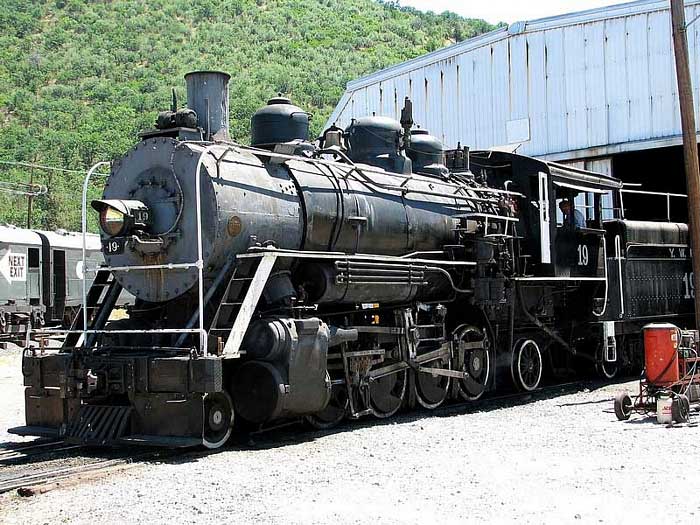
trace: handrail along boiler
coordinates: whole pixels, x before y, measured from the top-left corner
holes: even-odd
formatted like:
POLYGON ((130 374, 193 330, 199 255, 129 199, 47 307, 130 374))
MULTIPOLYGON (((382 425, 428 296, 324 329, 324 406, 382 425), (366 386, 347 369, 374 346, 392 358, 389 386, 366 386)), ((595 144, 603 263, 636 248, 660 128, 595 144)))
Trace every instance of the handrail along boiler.
MULTIPOLYGON (((400 122, 377 116, 357 118, 344 130, 332 125, 316 142, 309 141, 309 114, 278 95, 252 117, 252 146, 234 143, 228 136, 228 75, 214 71, 187 74, 187 107, 159 113, 155 129, 141 134, 141 141, 114 164, 102 198, 91 205, 99 213, 106 267, 95 268, 97 285, 86 291, 83 315, 78 317, 59 352, 41 354, 27 349, 23 359, 28 424, 16 433, 61 435, 64 439, 101 444, 147 442, 172 446, 222 446, 238 419, 256 426, 302 417, 318 429, 333 426, 345 417, 389 417, 404 406, 436 407, 449 398, 477 399, 488 390, 512 384, 525 391, 538 388, 544 372, 566 373, 583 363, 595 363, 609 374, 634 361, 617 347, 627 348, 621 303, 629 290, 615 284, 623 260, 633 228, 621 220, 603 222, 603 200, 622 186, 616 179, 512 154, 446 149, 425 130, 414 127, 408 98, 400 122), (576 226, 570 216, 557 221, 557 201, 581 195, 591 199, 585 227, 576 226), (124 288, 137 298, 126 319, 110 320, 114 300, 124 288)), ((674 243, 688 243, 679 225, 674 243)))

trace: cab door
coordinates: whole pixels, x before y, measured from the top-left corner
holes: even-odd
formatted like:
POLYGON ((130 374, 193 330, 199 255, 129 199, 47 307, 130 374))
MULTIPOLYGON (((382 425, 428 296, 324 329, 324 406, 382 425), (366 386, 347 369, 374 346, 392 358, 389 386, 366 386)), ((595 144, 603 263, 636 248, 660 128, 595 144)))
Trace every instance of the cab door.
POLYGON ((552 260, 551 253, 551 228, 550 205, 548 179, 547 173, 539 171, 538 176, 538 199, 540 235, 540 259, 542 264, 551 264, 552 260))

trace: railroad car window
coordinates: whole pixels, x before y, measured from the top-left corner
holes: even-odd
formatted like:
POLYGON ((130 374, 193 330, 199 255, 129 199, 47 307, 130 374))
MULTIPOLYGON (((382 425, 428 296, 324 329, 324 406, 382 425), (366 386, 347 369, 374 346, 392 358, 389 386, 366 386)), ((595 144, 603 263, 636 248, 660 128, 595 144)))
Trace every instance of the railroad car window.
MULTIPOLYGON (((556 193, 556 219, 558 228, 568 228, 573 229, 577 227, 586 227, 586 223, 588 210, 588 206, 586 203, 586 194, 572 191, 565 191, 558 189, 556 193), (565 213, 569 220, 565 222, 565 213)), ((591 204, 591 211, 595 217, 593 201, 591 204)))
POLYGON ((66 288, 66 255, 64 250, 54 250, 53 255, 54 262, 53 267, 54 273, 53 277, 54 293, 54 307, 57 314, 62 316, 62 312, 65 306, 66 288))
POLYGON ((38 248, 28 248, 28 261, 27 282, 30 304, 35 305, 39 305, 41 300, 40 269, 40 252, 38 248))
POLYGON ((602 220, 611 220, 615 218, 615 211, 613 198, 611 190, 602 195, 602 220))
POLYGON ((40 263, 39 250, 38 248, 28 248, 28 266, 30 269, 35 268, 39 268, 40 263))
POLYGON ((586 221, 591 221, 595 220, 595 214, 594 193, 590 192, 585 193, 579 193, 575 198, 575 205, 576 209, 580 211, 584 216, 586 221))

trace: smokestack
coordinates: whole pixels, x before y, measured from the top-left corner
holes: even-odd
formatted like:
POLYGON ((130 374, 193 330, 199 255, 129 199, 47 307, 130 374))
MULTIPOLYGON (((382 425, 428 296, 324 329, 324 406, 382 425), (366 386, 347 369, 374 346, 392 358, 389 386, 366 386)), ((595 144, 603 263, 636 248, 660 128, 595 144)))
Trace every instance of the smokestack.
POLYGON ((204 140, 229 140, 229 115, 228 84, 230 77, 227 73, 214 71, 197 71, 188 73, 185 76, 187 87, 187 106, 196 112, 198 126, 204 130, 204 140))

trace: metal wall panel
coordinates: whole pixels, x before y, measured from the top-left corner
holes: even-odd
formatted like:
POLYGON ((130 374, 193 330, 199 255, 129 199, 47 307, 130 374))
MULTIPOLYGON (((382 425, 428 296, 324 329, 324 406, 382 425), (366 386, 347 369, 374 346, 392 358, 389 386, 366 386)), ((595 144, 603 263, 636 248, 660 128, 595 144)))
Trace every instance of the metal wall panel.
POLYGON ((606 68, 611 74, 605 75, 606 94, 608 117, 608 142, 613 144, 625 141, 629 134, 629 105, 629 100, 627 92, 628 84, 626 62, 626 26, 624 17, 605 21, 606 31, 605 62, 606 68))
POLYGON ((564 37, 564 29, 559 28, 545 32, 545 47, 547 79, 547 139, 529 150, 533 154, 536 148, 542 151, 564 151, 568 150, 566 89, 564 37))
POLYGON ((441 128, 441 134, 437 136, 444 142, 450 137, 455 137, 459 136, 457 122, 459 118, 458 98, 450 97, 448 93, 459 93, 459 88, 457 80, 458 74, 456 59, 452 58, 448 62, 443 72, 444 76, 440 99, 441 107, 440 113, 442 118, 441 128))
POLYGON ((653 137, 651 117, 649 70, 647 32, 648 14, 642 14, 635 16, 631 16, 626 19, 626 32, 628 36, 626 40, 627 86, 629 97, 629 139, 636 140, 643 140, 653 137))
POLYGON ((604 144, 608 142, 608 127, 606 87, 604 80, 605 76, 605 47, 606 43, 605 24, 588 24, 583 26, 584 47, 586 128, 585 144, 604 144))
MULTIPOLYGON (((626 150, 625 143, 637 149, 645 142, 656 147, 678 142, 680 123, 668 7, 667 0, 641 0, 636 2, 536 21, 511 26, 435 52, 349 83, 347 91, 328 122, 346 126, 353 117, 375 113, 398 118, 406 94, 414 101, 414 120, 453 148, 458 142, 477 148, 500 146, 515 142, 523 142, 518 151, 525 154, 563 158, 604 155, 626 150)), ((688 37, 696 101, 700 101, 700 26, 699 22, 689 26, 688 37)), ((685 0, 688 21, 700 14, 700 0, 685 0)), ((700 104, 696 104, 697 120, 700 125, 700 104)))
POLYGON ((460 109, 457 129, 458 133, 457 137, 462 137, 462 141, 466 145, 476 144, 476 131, 474 79, 474 57, 470 54, 463 54, 458 56, 459 80, 459 87, 458 96, 460 109))
MULTIPOLYGON (((509 75, 511 66, 509 52, 508 40, 506 39, 496 44, 491 47, 491 69, 490 74, 491 78, 492 104, 490 114, 486 113, 483 125, 485 128, 492 127, 493 138, 491 144, 496 145, 502 145, 507 144, 506 128, 506 124, 509 119, 510 111, 510 94, 509 75)), ((479 147, 485 146, 485 144, 480 142, 479 147)), ((476 104, 480 104, 479 99, 476 104)), ((479 98, 481 94, 477 94, 479 98)))
POLYGON ((530 141, 547 144, 548 121, 547 104, 547 72, 546 68, 547 56, 545 52, 545 35, 542 31, 529 36, 527 40, 527 58, 529 65, 527 71, 528 93, 525 117, 529 119, 530 141))

